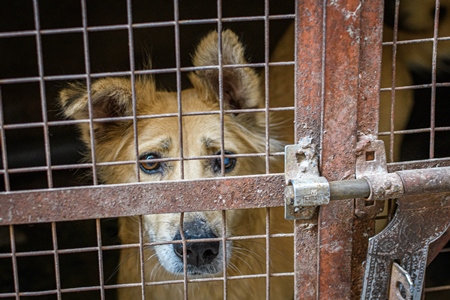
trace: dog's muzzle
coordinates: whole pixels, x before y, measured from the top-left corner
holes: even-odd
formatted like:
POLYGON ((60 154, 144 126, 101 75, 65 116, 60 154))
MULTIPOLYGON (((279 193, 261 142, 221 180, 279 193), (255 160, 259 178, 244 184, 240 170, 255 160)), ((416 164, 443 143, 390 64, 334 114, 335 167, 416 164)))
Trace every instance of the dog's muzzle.
MULTIPOLYGON (((207 273, 211 273, 217 264, 217 262, 213 263, 216 258, 217 258, 220 251, 220 241, 207 241, 195 242, 191 241, 186 243, 186 249, 187 269, 189 274, 197 275, 207 273)), ((186 222, 183 227, 183 232, 186 240, 205 239, 212 239, 217 237, 210 228, 206 227, 206 222, 202 220, 197 220, 199 221, 186 222)), ((178 243, 173 245, 173 250, 177 257, 183 262, 183 243, 178 243)), ((176 241, 182 239, 179 231, 172 240, 176 241)))

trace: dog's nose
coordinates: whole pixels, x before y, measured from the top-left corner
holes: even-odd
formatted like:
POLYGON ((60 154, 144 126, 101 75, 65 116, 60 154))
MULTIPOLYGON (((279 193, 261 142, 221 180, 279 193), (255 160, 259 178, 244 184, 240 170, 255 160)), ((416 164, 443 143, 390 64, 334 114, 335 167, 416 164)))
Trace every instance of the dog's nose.
MULTIPOLYGON (((219 252, 220 243, 217 241, 210 242, 188 242, 186 245, 187 254, 186 252, 187 264, 192 266, 199 267, 211 263, 217 256, 219 252)), ((187 240, 214 238, 218 237, 210 230, 206 230, 203 228, 198 228, 193 224, 186 223, 184 226, 184 235, 187 240)), ((174 251, 177 256, 182 260, 183 258, 183 245, 180 243, 173 245, 174 251)), ((181 236, 179 232, 175 236, 173 240, 181 240, 181 236)), ((191 223, 197 223, 196 221, 191 223)))

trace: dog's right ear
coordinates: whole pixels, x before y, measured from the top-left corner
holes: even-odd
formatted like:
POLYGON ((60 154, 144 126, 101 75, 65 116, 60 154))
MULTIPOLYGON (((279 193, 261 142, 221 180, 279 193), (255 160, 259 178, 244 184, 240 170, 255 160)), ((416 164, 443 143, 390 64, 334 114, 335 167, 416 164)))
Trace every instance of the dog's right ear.
POLYGON ((261 94, 260 78, 252 68, 238 66, 248 63, 245 57, 245 50, 237 35, 230 30, 224 30, 221 35, 222 39, 221 48, 221 56, 219 56, 219 34, 215 31, 210 33, 204 38, 200 42, 193 57, 193 65, 197 67, 208 67, 210 68, 200 69, 190 74, 190 79, 192 83, 198 90, 207 91, 209 95, 213 95, 213 97, 204 97, 208 99, 214 98, 217 102, 220 93, 219 88, 221 85, 224 104, 227 109, 255 108, 264 106, 263 97, 261 94), (218 68, 210 67, 219 65, 220 59, 223 65, 234 65, 221 68, 223 69, 220 75, 218 68), (222 84, 218 83, 222 78, 222 84))
MULTIPOLYGON (((132 93, 130 81, 126 79, 118 78, 105 78, 97 81, 91 85, 91 94, 92 112, 93 118, 105 118, 125 116, 131 115, 132 111, 132 93)), ((71 85, 67 88, 60 91, 59 95, 61 107, 65 116, 74 119, 80 120, 89 118, 88 97, 87 87, 81 84, 77 83, 71 85)))
MULTIPOLYGON (((96 81, 91 86, 90 92, 92 115, 94 119, 101 118, 111 118, 129 116, 133 115, 132 93, 132 89, 130 80, 123 78, 105 78, 96 81)), ((71 85, 67 88, 60 91, 59 96, 60 105, 64 115, 68 118, 79 120, 85 120, 89 119, 89 99, 87 87, 79 83, 71 85)), ((118 122, 93 122, 93 128, 97 138, 104 134, 117 126, 112 126, 118 122)), ((82 140, 88 145, 90 144, 89 131, 89 123, 83 122, 78 125, 82 135, 82 140)))

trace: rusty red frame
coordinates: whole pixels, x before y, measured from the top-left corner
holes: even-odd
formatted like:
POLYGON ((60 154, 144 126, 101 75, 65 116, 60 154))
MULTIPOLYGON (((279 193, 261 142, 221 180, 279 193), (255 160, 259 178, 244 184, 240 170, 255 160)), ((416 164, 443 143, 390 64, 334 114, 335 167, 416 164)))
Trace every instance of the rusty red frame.
MULTIPOLYGON (((131 17, 131 1, 127 1, 128 13, 128 24, 88 27, 86 20, 86 2, 82 0, 83 26, 78 28, 52 29, 39 29, 39 1, 33 0, 36 30, 0 33, 0 38, 23 36, 35 36, 39 66, 39 76, 32 77, 0 79, 0 106, 1 104, 1 84, 38 82, 40 86, 43 122, 19 124, 4 124, 3 112, 0 113, 0 130, 2 142, 2 157, 4 169, 0 173, 4 175, 6 192, 0 194, 0 225, 9 225, 10 231, 11 253, 0 254, 0 258, 10 257, 13 261, 15 293, 0 294, 0 298, 52 294, 61 297, 62 293, 79 291, 100 290, 103 299, 105 290, 123 287, 138 286, 143 284, 104 285, 102 251, 133 247, 138 248, 142 256, 145 247, 153 245, 143 243, 142 234, 139 244, 108 246, 102 246, 100 218, 115 216, 136 215, 152 213, 193 211, 211 209, 224 211, 229 209, 266 207, 268 215, 270 208, 283 205, 284 178, 282 174, 269 174, 268 160, 270 155, 283 155, 283 153, 272 153, 267 142, 265 152, 245 155, 233 155, 233 157, 256 156, 266 156, 266 174, 239 178, 223 178, 211 180, 183 181, 143 184, 100 186, 96 181, 95 166, 134 163, 137 175, 139 160, 122 162, 97 163, 94 155, 90 164, 51 165, 48 128, 52 126, 71 125, 83 122, 113 121, 113 119, 96 120, 91 116, 87 121, 48 121, 45 97, 45 82, 82 79, 87 81, 88 86, 91 79, 109 76, 130 76, 133 81, 135 75, 170 73, 177 73, 177 91, 181 92, 180 73, 202 68, 182 67, 178 60, 176 68, 140 71, 134 69, 134 50, 130 48, 130 72, 90 73, 87 35, 92 32, 122 29, 127 29, 129 41, 133 45, 132 29, 174 25, 179 58, 179 26, 186 24, 218 24, 220 30, 222 23, 240 21, 264 21, 267 45, 269 20, 290 19, 297 18, 297 26, 303 25, 306 20, 301 18, 308 9, 315 8, 316 22, 312 36, 297 31, 297 36, 303 35, 299 43, 310 41, 317 47, 317 53, 309 53, 313 63, 306 66, 296 58, 295 65, 299 68, 314 69, 323 76, 333 68, 339 67, 330 64, 327 49, 334 41, 327 34, 334 25, 326 19, 336 16, 336 12, 317 1, 305 1, 297 6, 297 13, 290 15, 269 15, 266 0, 264 16, 237 17, 223 18, 220 14, 222 2, 218 1, 218 18, 198 20, 178 20, 177 1, 175 1, 174 21, 134 24, 131 17), (16 258, 24 256, 54 255, 56 274, 59 274, 59 254, 84 252, 97 250, 99 259, 100 286, 62 289, 57 275, 56 289, 52 291, 30 292, 20 292, 16 258), (60 76, 44 76, 42 58, 41 35, 81 32, 84 38, 86 73, 60 76), (11 169, 7 168, 5 130, 34 127, 43 128, 47 163, 41 167, 11 169), (58 249, 55 222, 81 218, 74 213, 81 208, 76 205, 53 210, 47 209, 58 202, 79 197, 87 199, 82 208, 90 213, 86 218, 96 218, 97 247, 68 249, 58 249), (15 246, 14 225, 32 222, 52 222, 53 251, 16 252, 15 246), (53 189, 52 171, 73 168, 92 168, 95 187, 53 189), (8 174, 30 172, 43 171, 47 173, 48 189, 33 191, 10 191, 8 174), (155 204, 153 197, 142 198, 147 190, 164 195, 175 195, 180 203, 176 208, 162 204, 149 208, 138 204, 134 209, 114 207, 115 203, 109 199, 137 195, 137 200, 155 204), (227 193, 231 188, 235 194, 223 204, 199 204, 193 201, 203 189, 214 195, 227 193), (41 208, 30 209, 25 206, 32 202, 41 203, 41 208), (10 209, 14 209, 14 217, 6 218, 10 209), (261 186, 265 186, 264 192, 257 194, 261 186), (240 195, 246 195, 246 201, 242 201, 240 195), (65 215, 61 214, 61 209, 65 211, 65 215)), ((317 290, 297 285, 298 291, 317 293, 320 286, 321 297, 349 296, 350 285, 342 286, 350 279, 330 267, 317 264, 295 274, 299 284, 308 278, 317 281, 317 290), (329 279, 335 291, 326 288, 324 282, 329 279), (318 279, 318 271, 330 271, 322 278, 318 279)), ((324 239, 325 231, 302 233, 306 222, 296 222, 296 234, 269 234, 267 217, 265 235, 226 238, 227 240, 257 238, 266 238, 266 248, 270 246, 270 238, 295 236, 299 250, 305 242, 310 253, 296 260, 297 264, 322 255, 346 270, 352 265, 347 256, 339 262, 336 257, 317 249, 317 239, 324 239)), ((409 134, 423 132, 431 132, 430 159, 419 161, 388 164, 389 171, 403 170, 441 166, 450 166, 450 158, 435 159, 433 152, 435 131, 450 131, 449 127, 436 127, 433 112, 433 100, 430 128, 383 132, 379 135, 389 135, 393 144, 394 134, 409 134)), ((318 106, 320 115, 305 116, 297 110, 297 127, 301 120, 318 125, 317 129, 329 126, 324 118, 326 92, 333 89, 333 82, 321 80, 314 88, 321 96, 321 102, 312 104, 318 106)), ((381 1, 365 2, 355 18, 367 20, 367 24, 358 25, 357 21, 352 22, 364 35, 365 26, 380 26, 381 1)), ((433 57, 432 84, 396 87, 394 81, 391 88, 380 89, 382 93, 391 91, 395 96, 395 90, 408 89, 431 88, 434 100, 436 87, 450 86, 450 83, 436 83, 436 46, 433 57)), ((362 48, 362 56, 351 63, 359 62, 358 69, 372 70, 379 68, 380 58, 371 60, 364 49, 382 44, 378 39, 362 48)), ((352 203, 350 199, 347 203, 334 205, 328 212, 321 212, 319 219, 323 222, 334 221, 330 212, 335 210, 350 218, 352 203)), ((268 67, 273 66, 291 65, 295 62, 269 63, 269 53, 266 47, 264 63, 241 65, 239 67, 262 67, 266 68, 265 91, 268 96, 268 67)), ((181 113, 181 101, 179 97, 179 113, 170 115, 136 116, 136 111, 130 119, 135 125, 137 120, 143 118, 176 117, 180 120, 182 116, 191 115, 181 113)), ((435 44, 450 37, 439 38, 435 35, 432 39, 387 42, 382 45, 396 45, 430 41, 435 44)), ((377 116, 359 125, 357 129, 366 132, 372 130, 376 131, 377 116)), ((244 278, 265 277, 268 291, 270 276, 293 276, 293 273, 272 274, 266 265, 266 274, 250 275, 244 278)), ((141 274, 141 280, 145 285, 177 283, 183 283, 186 291, 188 282, 202 281, 207 279, 184 280, 178 281, 151 283, 144 282, 145 274, 141 274)), ((266 95, 266 108, 247 112, 265 112, 283 110, 293 110, 295 107, 269 108, 266 95)), ((349 236, 345 229, 337 227, 328 239, 349 236)), ((320 130, 312 133, 315 138, 329 143, 328 137, 320 130)), ((241 279, 241 276, 230 277, 225 273, 223 277, 212 280, 223 280, 225 294, 227 280, 241 279)), ((184 157, 181 149, 178 160, 213 158, 214 156, 184 157)), ((366 92, 373 105, 378 88, 366 92)), ((322 155, 322 165, 327 166, 327 156, 330 152, 324 147, 322 155)), ((222 108, 218 111, 197 114, 223 114, 235 112, 222 108)), ((234 65, 218 65, 219 73, 224 68, 238 67, 234 65)), ((372 82, 376 76, 368 75, 362 81, 372 82)), ((342 249, 357 249, 353 243, 347 244, 342 249)), ((358 114, 369 115, 365 109, 358 107, 358 114)), ((298 99, 297 108, 304 104, 304 99, 298 99)), ((330 166, 328 177, 336 176, 330 166)), ((308 224, 318 226, 317 219, 308 224)), ((360 1, 348 1, 350 6, 360 1)), ((266 128, 266 140, 270 135, 266 128)), ((187 239, 181 241, 185 247, 187 239)), ((350 90, 356 93, 354 85, 350 90)), ((297 137, 304 132, 298 131, 297 137)), ((298 49, 298 54, 305 50, 298 49)), ((437 290, 432 288, 426 291, 437 290)))

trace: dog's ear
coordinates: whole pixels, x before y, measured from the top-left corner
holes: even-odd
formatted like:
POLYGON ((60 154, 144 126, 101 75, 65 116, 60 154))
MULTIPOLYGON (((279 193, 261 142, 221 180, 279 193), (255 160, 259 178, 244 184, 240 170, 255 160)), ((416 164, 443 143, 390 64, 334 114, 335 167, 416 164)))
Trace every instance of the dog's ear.
MULTIPOLYGON (((222 82, 223 100, 226 108, 231 109, 251 108, 264 107, 264 102, 261 93, 260 81, 259 77, 252 68, 235 66, 231 67, 225 65, 238 65, 247 64, 244 54, 244 47, 240 42, 236 34, 229 30, 222 31, 222 66, 222 82)), ((208 66, 214 66, 211 68, 207 68, 196 71, 190 75, 190 79, 194 87, 213 93, 216 100, 219 99, 219 59, 218 32, 211 32, 200 42, 193 57, 193 65, 197 67, 208 66)))
MULTIPOLYGON (((118 117, 131 116, 133 111, 131 82, 127 79, 121 78, 105 78, 96 81, 91 86, 90 92, 91 96, 91 108, 93 118, 113 118, 118 117)), ((59 96, 60 105, 64 115, 68 118, 79 120, 85 120, 89 119, 89 104, 87 86, 79 84, 72 84, 67 88, 60 91, 59 96)), ((96 141, 107 133, 117 130, 123 130, 128 127, 123 125, 123 121, 110 121, 104 122, 98 121, 94 121, 92 125, 94 130, 96 141)), ((81 134, 81 138, 86 145, 90 146, 90 130, 88 122, 83 122, 78 124, 81 134)))
MULTIPOLYGON (((93 118, 105 118, 127 116, 132 115, 132 93, 130 81, 126 79, 118 78, 105 78, 97 81, 91 85, 91 92, 92 114, 93 118)), ((89 119, 88 94, 87 87, 79 83, 75 83, 64 89, 59 94, 60 102, 63 112, 66 117, 79 120, 84 119, 89 119)))

